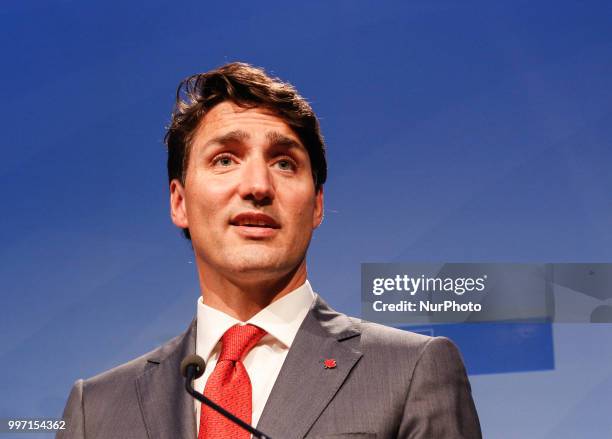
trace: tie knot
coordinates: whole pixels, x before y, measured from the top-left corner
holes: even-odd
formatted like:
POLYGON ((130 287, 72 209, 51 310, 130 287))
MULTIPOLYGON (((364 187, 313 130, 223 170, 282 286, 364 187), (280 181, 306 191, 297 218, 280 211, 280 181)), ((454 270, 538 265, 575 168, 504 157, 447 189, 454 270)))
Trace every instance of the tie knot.
POLYGON ((250 324, 244 325, 236 324, 227 330, 222 337, 221 341, 222 343, 221 351, 219 361, 229 360, 232 361, 238 361, 246 355, 258 342, 266 333, 266 331, 256 326, 250 324))

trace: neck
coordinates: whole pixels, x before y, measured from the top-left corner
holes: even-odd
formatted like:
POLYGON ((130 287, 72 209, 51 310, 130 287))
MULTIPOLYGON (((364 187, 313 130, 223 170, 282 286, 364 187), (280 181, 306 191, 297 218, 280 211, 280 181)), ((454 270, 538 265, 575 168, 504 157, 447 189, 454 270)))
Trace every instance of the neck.
POLYGON ((245 277, 238 278, 230 276, 201 267, 199 271, 199 280, 204 304, 221 311, 243 322, 248 320, 271 303, 283 297, 303 284, 307 278, 306 263, 304 259, 295 269, 285 275, 267 278, 260 274, 256 279, 245 277))

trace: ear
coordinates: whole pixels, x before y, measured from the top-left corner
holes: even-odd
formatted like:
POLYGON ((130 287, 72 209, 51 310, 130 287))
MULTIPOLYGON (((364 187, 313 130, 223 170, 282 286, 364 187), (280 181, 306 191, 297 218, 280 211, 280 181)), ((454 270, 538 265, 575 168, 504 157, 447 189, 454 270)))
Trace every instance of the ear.
POLYGON ((185 197, 185 189, 181 182, 177 179, 173 179, 170 184, 170 202, 171 218, 174 224, 178 227, 184 229, 188 228, 188 221, 186 212, 185 197))
POLYGON ((324 203, 323 186, 321 186, 315 196, 315 207, 313 213, 313 229, 319 227, 323 220, 324 214, 324 203))

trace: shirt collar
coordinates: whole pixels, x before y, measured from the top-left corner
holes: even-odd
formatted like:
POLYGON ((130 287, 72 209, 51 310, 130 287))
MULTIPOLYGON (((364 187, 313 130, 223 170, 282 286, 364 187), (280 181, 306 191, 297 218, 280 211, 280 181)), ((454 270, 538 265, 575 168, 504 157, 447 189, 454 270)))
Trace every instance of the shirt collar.
POLYGON ((259 312, 246 322, 242 322, 223 312, 204 304, 201 295, 197 302, 197 316, 196 349, 198 355, 207 360, 218 342, 226 331, 235 324, 253 324, 263 329, 274 338, 283 344, 286 348, 290 347, 300 326, 307 314, 316 296, 311 287, 309 282, 305 281, 302 285, 278 300, 273 302, 259 312))

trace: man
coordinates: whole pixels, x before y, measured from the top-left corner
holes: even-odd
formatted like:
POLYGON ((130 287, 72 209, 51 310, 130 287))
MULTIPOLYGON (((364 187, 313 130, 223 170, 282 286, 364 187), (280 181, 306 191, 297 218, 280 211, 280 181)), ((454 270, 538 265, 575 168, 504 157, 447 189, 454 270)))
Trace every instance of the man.
POLYGON ((195 352, 207 361, 206 373, 196 381, 195 388, 273 438, 333 438, 480 438, 480 429, 465 370, 456 347, 445 338, 432 338, 365 322, 333 311, 312 289, 307 280, 306 253, 313 231, 323 219, 323 187, 326 177, 325 149, 315 114, 292 86, 266 75, 264 71, 241 63, 231 63, 210 72, 190 77, 179 85, 176 110, 166 136, 172 221, 191 239, 201 286, 196 318, 185 333, 146 355, 93 378, 75 382, 64 413, 68 428, 59 438, 250 438, 249 434, 206 407, 202 407, 185 392, 178 366, 183 358, 195 352))

